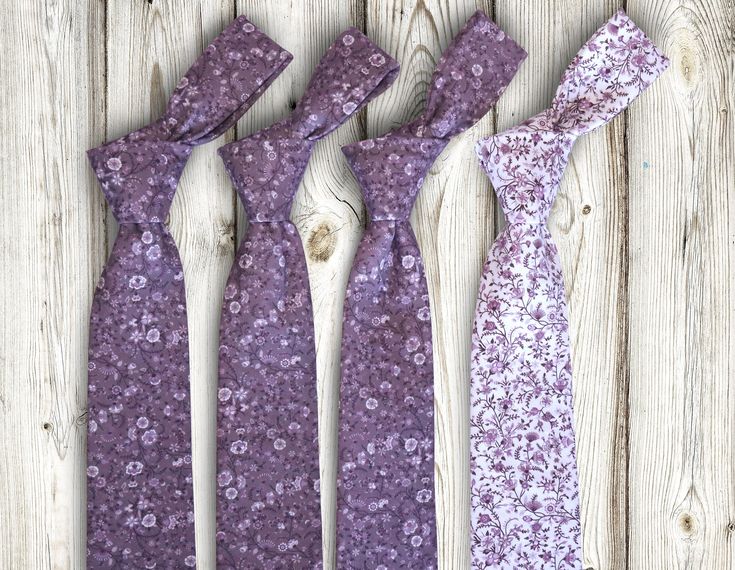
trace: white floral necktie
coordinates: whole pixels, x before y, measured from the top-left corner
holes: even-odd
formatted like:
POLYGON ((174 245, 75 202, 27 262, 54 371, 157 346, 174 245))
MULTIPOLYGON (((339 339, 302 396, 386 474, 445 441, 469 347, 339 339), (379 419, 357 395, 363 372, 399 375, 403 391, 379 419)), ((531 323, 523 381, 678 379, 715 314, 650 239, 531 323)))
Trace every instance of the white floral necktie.
POLYGON ((626 108, 667 67, 668 61, 623 11, 619 11, 583 46, 566 71, 550 108, 514 128, 479 142, 476 150, 497 194, 508 223, 489 252, 479 290, 473 337, 471 389, 472 568, 581 569, 579 499, 572 408, 572 381, 567 309, 559 255, 545 224, 576 137, 605 124, 626 108))

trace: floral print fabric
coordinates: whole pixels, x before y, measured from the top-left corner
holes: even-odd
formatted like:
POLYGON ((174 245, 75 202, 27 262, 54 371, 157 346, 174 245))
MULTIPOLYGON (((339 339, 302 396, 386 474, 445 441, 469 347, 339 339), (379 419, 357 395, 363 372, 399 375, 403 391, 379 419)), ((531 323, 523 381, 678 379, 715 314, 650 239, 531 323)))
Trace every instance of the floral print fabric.
POLYGON ((96 289, 90 318, 88 406, 88 515, 87 568, 177 569, 195 567, 190 424, 188 342, 183 271, 176 247, 164 223, 180 176, 193 146, 212 140, 230 127, 290 61, 291 56, 258 30, 245 17, 238 18, 217 37, 179 83, 161 120, 88 152, 90 161, 120 228, 110 256, 96 289))
POLYGON ((358 30, 352 27, 340 35, 324 55, 292 116, 251 136, 223 147, 219 150, 248 215, 251 226, 238 250, 225 290, 220 331, 217 504, 217 567, 225 570, 320 568, 322 563, 315 347, 312 309, 307 270, 302 244, 295 226, 288 220, 293 200, 316 142, 331 132, 392 83, 399 65, 358 30))
POLYGON ((434 493, 434 423, 431 325, 428 294, 422 259, 408 219, 417 194, 432 163, 453 136, 468 128, 494 104, 525 58, 525 52, 480 11, 471 18, 438 63, 432 79, 424 112, 415 120, 379 138, 348 145, 343 150, 360 185, 372 219, 360 245, 348 283, 343 327, 337 522, 337 567, 349 569, 437 568, 434 493))
POLYGON ((575 138, 609 121, 620 112, 664 70, 669 62, 621 10, 593 35, 576 56, 564 74, 551 107, 518 126, 478 143, 477 150, 480 160, 492 182, 508 223, 489 252, 479 290, 473 338, 471 396, 471 440, 472 568, 578 569, 582 567, 578 487, 572 407, 572 381, 567 309, 558 252, 545 225, 575 138))

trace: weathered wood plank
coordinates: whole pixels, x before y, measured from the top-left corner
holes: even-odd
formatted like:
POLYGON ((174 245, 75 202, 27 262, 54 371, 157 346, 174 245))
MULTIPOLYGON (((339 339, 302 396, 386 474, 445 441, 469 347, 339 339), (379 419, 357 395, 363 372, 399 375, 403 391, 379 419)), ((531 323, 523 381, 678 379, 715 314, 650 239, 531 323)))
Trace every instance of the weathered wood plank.
MULTIPOLYGON (((309 272, 314 315, 318 386, 321 497, 325 570, 334 568, 336 551, 335 539, 338 406, 340 371, 340 351, 343 304, 347 280, 361 231, 361 202, 359 190, 349 171, 340 149, 342 145, 365 137, 363 112, 317 144, 293 206, 291 218, 296 225, 303 240, 309 272)), ((287 0, 277 0, 269 2, 243 1, 238 3, 238 11, 245 14, 274 39, 295 55, 294 60, 263 99, 238 124, 238 136, 245 136, 287 115, 302 95, 314 69, 328 47, 341 32, 350 25, 362 28, 363 16, 360 1, 336 2, 325 0, 293 3, 287 0)), ((241 235, 246 224, 243 209, 239 208, 238 228, 241 235)))
POLYGON ((735 207, 734 125, 732 115, 735 102, 733 3, 723 0, 703 0, 692 2, 637 0, 629 3, 629 13, 672 58, 672 66, 629 114, 630 248, 630 476, 629 563, 631 568, 732 568, 735 564, 732 533, 735 497, 734 447, 735 437, 735 207))
MULTIPOLYGON (((584 136, 576 142, 548 225, 560 252, 569 305, 574 377, 574 400, 584 544, 583 549, 585 568, 626 568, 627 373, 627 322, 626 311, 628 234, 625 141, 625 118, 619 117, 604 128, 584 136)), ((498 131, 509 127, 547 108, 551 102, 564 70, 582 45, 618 8, 618 3, 589 1, 517 2, 502 0, 496 7, 497 22, 528 50, 529 56, 518 77, 501 99, 498 114, 498 131)))
MULTIPOLYGON (((217 364, 219 337, 218 327, 223 287, 234 256, 233 240, 235 221, 233 192, 216 152, 218 146, 232 139, 233 133, 229 133, 214 143, 195 149, 180 182, 170 214, 170 228, 179 248, 185 275, 189 327, 194 487, 196 518, 196 548, 199 568, 214 569, 216 410, 217 364)), ((108 139, 120 136, 159 117, 178 81, 211 40, 235 17, 233 1, 179 3, 172 0, 158 0, 151 4, 140 2, 112 2, 108 4, 108 139)))
POLYGON ((104 127, 104 7, 99 3, 18 3, 4 11, 2 30, 2 138, 0 152, 3 173, 0 232, 3 269, 0 308, 2 335, 0 398, 0 549, 0 568, 81 568, 84 560, 85 487, 79 484, 85 477, 85 429, 87 320, 93 286, 105 257, 104 209, 101 193, 96 188, 83 151, 102 139, 104 127))

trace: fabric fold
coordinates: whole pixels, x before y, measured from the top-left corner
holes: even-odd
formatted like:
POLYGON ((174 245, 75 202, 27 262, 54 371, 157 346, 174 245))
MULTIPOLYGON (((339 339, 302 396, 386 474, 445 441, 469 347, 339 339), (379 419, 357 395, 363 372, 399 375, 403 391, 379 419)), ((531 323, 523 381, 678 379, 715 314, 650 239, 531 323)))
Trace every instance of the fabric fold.
POLYGON ((120 229, 95 293, 90 319, 88 394, 88 493, 87 568, 180 568, 195 567, 187 320, 182 266, 174 241, 164 223, 180 177, 193 146, 207 142, 228 129, 287 64, 291 57, 243 17, 239 17, 222 32, 191 67, 172 95, 162 118, 139 130, 87 152, 89 159, 120 229))
POLYGON ((452 137, 473 125, 495 103, 527 54, 480 11, 472 16, 439 61, 430 83, 426 106, 418 118, 383 136, 344 146, 343 151, 360 186, 371 220, 360 243, 348 283, 343 324, 337 519, 337 563, 340 568, 437 568, 434 492, 434 424, 432 350, 429 299, 422 258, 408 218, 427 172, 452 137))
POLYGON ((393 82, 399 65, 358 30, 350 27, 334 41, 318 64, 304 94, 289 117, 250 136, 220 148, 219 152, 250 220, 226 284, 220 329, 218 408, 217 543, 217 568, 321 568, 322 559, 315 349, 312 308, 306 262, 300 238, 288 215, 316 142, 335 130, 393 82))
POLYGON ((567 304, 559 256, 546 224, 575 139, 582 134, 605 124, 626 108, 667 66, 669 62, 624 12, 620 11, 598 30, 581 49, 564 74, 550 108, 515 127, 477 143, 477 154, 495 189, 507 223, 489 252, 479 289, 473 335, 471 366, 471 435, 472 566, 478 569, 582 569, 578 481, 572 400, 572 378, 567 304))

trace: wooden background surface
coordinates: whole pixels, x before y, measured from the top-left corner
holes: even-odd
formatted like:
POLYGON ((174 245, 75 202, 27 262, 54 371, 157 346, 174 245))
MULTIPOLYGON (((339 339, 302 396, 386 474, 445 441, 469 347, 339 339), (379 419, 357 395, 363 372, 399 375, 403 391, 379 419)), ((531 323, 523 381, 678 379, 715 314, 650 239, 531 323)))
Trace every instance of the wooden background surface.
MULTIPOLYGON (((475 293, 484 256, 502 223, 491 188, 472 155, 473 140, 512 125, 548 106, 563 69, 584 41, 620 6, 612 0, 151 0, 3 0, 0 61, 2 122, 0 220, 2 270, 0 371, 0 569, 83 569, 85 546, 85 434, 87 318, 94 286, 115 236, 114 224, 83 152, 157 118, 177 81, 206 45, 237 13, 245 14, 297 57, 228 136, 195 151, 179 187, 169 222, 184 261, 190 324, 198 568, 214 569, 214 422, 219 299, 245 219, 214 149, 283 117, 297 100, 321 54, 343 28, 356 24, 403 64, 395 86, 317 148, 292 213, 306 245, 316 313, 325 567, 334 568, 334 480, 341 308, 347 275, 366 218, 359 191, 339 151, 340 144, 376 135, 419 114, 436 59, 474 10, 481 7, 531 54, 494 111, 448 147, 436 163, 418 201, 412 220, 426 261, 434 319, 436 378, 437 498, 440 557, 444 570, 469 568, 468 359, 475 293)), ((672 66, 624 115, 578 142, 550 223, 562 255, 571 311, 585 568, 725 569, 735 567, 735 59, 735 7, 732 0, 627 0, 626 11, 672 59, 672 66)))

